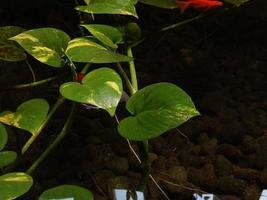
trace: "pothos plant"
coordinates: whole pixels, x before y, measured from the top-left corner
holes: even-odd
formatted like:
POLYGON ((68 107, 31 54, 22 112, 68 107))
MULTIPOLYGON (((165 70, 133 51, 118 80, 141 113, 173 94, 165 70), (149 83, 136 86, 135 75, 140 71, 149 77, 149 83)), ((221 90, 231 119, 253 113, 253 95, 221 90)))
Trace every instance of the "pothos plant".
MULTIPOLYGON (((163 82, 149 85, 139 90, 132 49, 140 38, 140 30, 137 24, 132 21, 119 27, 95 23, 81 24, 82 33, 81 37, 71 39, 67 33, 54 28, 40 28, 29 30, 13 26, 0 27, 0 60, 13 62, 24 61, 31 67, 27 59, 28 54, 40 62, 56 70, 60 68, 68 68, 73 78, 58 87, 59 95, 57 102, 50 108, 49 103, 44 99, 37 98, 28 100, 19 105, 16 111, 1 111, 0 116, 0 168, 3 172, 0 178, 0 200, 7 200, 15 199, 28 191, 33 185, 32 173, 65 136, 71 125, 76 105, 80 103, 88 105, 95 108, 99 108, 107 111, 111 117, 115 116, 117 107, 122 96, 130 96, 127 100, 126 107, 130 115, 118 122, 118 133, 126 139, 139 142, 141 146, 143 173, 137 190, 144 191, 149 178, 150 164, 148 157, 148 141, 159 136, 165 132, 178 126, 192 117, 199 115, 189 95, 179 87, 171 83, 163 82), (9 165, 19 160, 16 152, 5 149, 8 139, 8 134, 4 125, 11 126, 28 131, 31 135, 21 150, 20 155, 25 154, 42 131, 57 110, 65 100, 72 101, 72 106, 64 125, 55 139, 39 157, 32 164, 26 172, 10 172, 4 173, 9 165), (98 69, 93 70, 89 69, 92 64, 98 69), (99 64, 106 64, 107 67, 97 67, 99 64), (81 70, 76 64, 84 65, 81 70), (127 95, 122 89, 125 84, 127 95)), ((84 17, 99 14, 126 15, 138 18, 135 8, 136 0, 118 0, 114 1, 106 0, 84 0, 85 5, 78 5, 75 9, 80 12, 84 17)), ((92 193, 87 189, 73 185, 60 185, 43 192, 38 200, 63 199, 67 197, 77 200, 88 200, 93 199, 92 193)), ((139 0, 140 2, 163 8, 178 8, 177 0, 139 0)), ((32 83, 15 86, 15 88, 26 87, 35 87, 55 79, 55 77, 37 81, 35 79, 32 83)), ((245 0, 226 0, 239 6, 245 0)))

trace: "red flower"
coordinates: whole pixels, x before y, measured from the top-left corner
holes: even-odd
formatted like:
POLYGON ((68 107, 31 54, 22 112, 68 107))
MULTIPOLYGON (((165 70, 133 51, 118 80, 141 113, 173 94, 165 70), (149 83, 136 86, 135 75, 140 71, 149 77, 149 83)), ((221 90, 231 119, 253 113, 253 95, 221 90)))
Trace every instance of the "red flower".
POLYGON ((82 80, 86 74, 81 73, 77 73, 76 80, 77 82, 81 83, 82 81, 82 80))
POLYGON ((181 10, 181 13, 183 13, 187 8, 192 7, 198 10, 205 10, 203 11, 209 10, 209 9, 218 7, 223 5, 223 3, 219 1, 215 0, 178 0, 176 1, 181 10))

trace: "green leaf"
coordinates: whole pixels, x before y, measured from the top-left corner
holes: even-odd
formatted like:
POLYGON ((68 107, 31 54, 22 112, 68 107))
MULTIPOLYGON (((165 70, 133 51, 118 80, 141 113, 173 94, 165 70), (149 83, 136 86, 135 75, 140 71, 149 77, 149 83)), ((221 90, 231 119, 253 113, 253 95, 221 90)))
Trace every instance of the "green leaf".
POLYGON ((0 60, 8 61, 12 62, 16 62, 20 61, 25 60, 27 56, 24 52, 24 51, 11 41, 0 41, 0 60))
POLYGON ((178 3, 177 5, 176 0, 138 0, 139 2, 150 5, 158 7, 163 8, 171 9, 178 8, 178 3))
POLYGON ((13 41, 8 40, 9 38, 14 36, 26 30, 22 28, 15 26, 3 26, 5 27, 0 27, 0 60, 16 62, 21 61, 26 59, 26 57, 27 57, 22 48, 13 41))
POLYGON ((0 168, 4 167, 10 164, 16 160, 17 156, 16 152, 12 151, 3 151, 1 152, 0 153, 0 168))
POLYGON ((88 25, 81 25, 84 27, 96 38, 104 44, 110 47, 115 49, 119 46, 115 45, 122 41, 122 36, 121 32, 117 29, 111 26, 98 24, 92 24, 88 25))
POLYGON ((0 151, 4 148, 6 144, 8 139, 8 135, 4 126, 4 124, 3 126, 0 122, 0 151))
POLYGON ((20 172, 12 172, 14 173, 10 173, 0 176, 0 194, 1 200, 11 200, 15 199, 20 196, 27 192, 31 187, 33 183, 33 182, 32 178, 28 175, 24 173, 20 172))
POLYGON ((38 28, 40 29, 35 29, 24 32, 11 38, 10 39, 15 41, 19 43, 27 52, 39 61, 47 65, 54 67, 62 67, 64 63, 64 61, 62 58, 63 54, 62 50, 65 50, 69 41, 70 41, 70 37, 64 32, 60 30, 53 28, 38 28))
POLYGON ((47 114, 49 110, 49 105, 46 100, 36 98, 38 99, 32 99, 25 102, 20 105, 17 109, 15 113, 11 112, 2 112, 0 115, 0 122, 12 126, 29 131, 34 136, 46 118, 47 114))
POLYGON ((39 200, 93 200, 93 194, 88 190, 82 187, 77 186, 73 185, 62 185, 49 189, 42 193, 40 197, 39 196, 39 200))
POLYGON ((223 1, 236 5, 234 6, 239 6, 249 1, 250 0, 225 0, 223 1))
POLYGON ((89 38, 77 38, 70 41, 67 48, 66 53, 71 60, 75 62, 80 62, 101 63, 109 63, 124 62, 128 62, 132 60, 133 60, 133 58, 125 56, 126 55, 119 54, 109 50, 99 44, 95 42, 89 38))
POLYGON ((99 68, 87 74, 82 80, 82 84, 75 82, 71 82, 65 83, 60 86, 60 91, 61 95, 70 100, 82 103, 90 104, 102 109, 105 109, 112 116, 114 116, 116 109, 122 94, 122 82, 120 76, 113 70, 109 68, 99 68))
POLYGON ((129 99, 126 106, 129 112, 134 115, 126 118, 122 120, 119 124, 118 129, 119 133, 124 137, 133 140, 140 141, 149 139, 154 138, 171 129, 176 127, 185 122, 189 119, 194 116, 199 115, 199 113, 196 109, 190 97, 181 89, 175 85, 170 83, 158 83, 146 87, 142 89, 137 92, 131 97, 129 99))
POLYGON ((133 16, 137 18, 138 17, 136 12, 135 7, 131 0, 95 0, 91 2, 90 3, 90 4, 86 6, 77 6, 75 9, 81 12, 83 12, 95 14, 114 14, 129 15, 133 16))
POLYGON ((0 41, 5 41, 9 39, 9 38, 17 35, 25 31, 25 29, 17 26, 2 26, 4 27, 0 27, 0 41))

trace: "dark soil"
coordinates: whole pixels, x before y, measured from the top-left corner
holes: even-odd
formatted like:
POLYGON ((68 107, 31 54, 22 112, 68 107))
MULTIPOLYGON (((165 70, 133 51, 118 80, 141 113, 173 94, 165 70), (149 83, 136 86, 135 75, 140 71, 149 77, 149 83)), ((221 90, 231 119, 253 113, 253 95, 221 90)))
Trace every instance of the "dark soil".
MULTIPOLYGON (((258 200, 262 189, 267 188, 267 94, 266 90, 267 82, 267 1, 253 1, 239 8, 231 8, 227 11, 217 10, 196 21, 171 30, 166 32, 157 32, 160 28, 181 20, 180 12, 159 9, 146 6, 139 7, 140 23, 147 38, 144 42, 134 49, 135 60, 141 87, 152 83, 166 81, 174 83, 183 88, 192 98, 201 114, 179 127, 150 142, 150 155, 152 163, 152 175, 172 200, 185 200, 193 199, 192 193, 210 192, 218 195, 219 199, 236 200, 258 200)), ((77 111, 71 131, 50 157, 39 167, 33 175, 35 183, 30 192, 21 199, 36 199, 45 189, 62 184, 76 184, 87 188, 93 191, 96 200, 105 200, 112 199, 112 189, 118 187, 134 189, 139 181, 141 168, 138 162, 129 148, 127 142, 116 132, 116 121, 108 116, 105 112, 96 110, 87 110, 80 106, 77 111)), ((68 3, 56 17, 54 10, 50 10, 46 7, 46 11, 40 14, 38 19, 32 18, 33 14, 29 13, 25 16, 16 18, 28 10, 20 10, 3 21, 0 25, 19 25, 28 28, 43 26, 53 26, 69 31, 67 27, 76 27, 77 18, 73 12, 67 16, 66 12, 72 9, 72 3, 68 3), (61 23, 63 19, 68 19, 65 25, 61 23)), ((29 90, 1 91, 0 95, 1 99, 0 104, 1 110, 13 109, 25 100, 34 97, 44 97, 52 103, 56 100, 58 82, 52 85, 39 87, 29 90)), ((53 119, 18 170, 22 170, 30 165, 60 130, 66 116, 66 110, 71 106, 68 102, 53 119)), ((9 85, 27 82, 30 77, 26 67, 19 63, 15 64, 3 63, 1 69, 1 85, 9 85)), ((166 199, 151 180, 147 188, 147 200, 161 200, 166 199)), ((35 63, 34 67, 40 79, 56 73, 60 73, 35 63)), ((27 134, 10 128, 10 133, 15 139, 11 140, 9 146, 14 149, 23 139, 14 133, 27 134)), ((181 18, 196 16, 197 12, 191 10, 181 18)), ((2 10, 3 13, 18 11, 10 7, 2 10)), ((46 5, 40 1, 40 5, 33 9, 39 9, 46 5)), ((138 148, 136 144, 132 144, 138 153, 138 148)), ((124 105, 120 105, 119 110, 123 110, 124 105)), ((51 8, 56 8, 52 3, 51 8)))

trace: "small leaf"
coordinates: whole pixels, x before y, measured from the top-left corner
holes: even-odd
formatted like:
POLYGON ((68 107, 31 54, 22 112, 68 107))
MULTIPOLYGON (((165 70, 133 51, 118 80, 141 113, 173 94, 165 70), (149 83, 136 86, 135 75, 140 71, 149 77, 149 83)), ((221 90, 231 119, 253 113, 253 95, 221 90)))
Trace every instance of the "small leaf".
POLYGON ((64 63, 64 61, 62 58, 63 54, 62 49, 65 50, 69 41, 70 41, 70 37, 64 32, 60 30, 53 28, 38 28, 40 29, 35 29, 24 32, 11 38, 10 39, 15 41, 19 43, 27 52, 39 61, 50 66, 55 67, 62 67, 64 63))
POLYGON ((82 187, 77 186, 73 185, 62 185, 49 189, 42 193, 40 197, 39 196, 39 200, 93 200, 93 194, 88 190, 82 187))
POLYGON ((149 139, 154 138, 171 129, 176 127, 185 122, 189 119, 194 116, 199 115, 199 113, 196 109, 190 97, 181 89, 175 85, 170 83, 158 83, 146 87, 142 89, 137 92, 131 97, 129 99, 126 106, 128 111, 135 116, 128 117, 124 119, 119 123, 118 130, 121 135, 126 138, 133 140, 140 141, 149 139))
POLYGON ((28 175, 24 173, 20 172, 12 172, 14 173, 10 173, 0 176, 0 194, 1 200, 11 200, 15 199, 20 196, 27 192, 31 187, 33 183, 33 182, 32 178, 28 175))
POLYGON ((17 156, 16 152, 12 151, 3 151, 1 152, 0 153, 0 168, 7 166, 12 163, 16 160, 17 156))
POLYGON ((111 26, 98 24, 91 24, 89 25, 81 25, 84 27, 94 36, 100 41, 104 44, 110 47, 115 49, 119 46, 115 45, 122 41, 122 36, 121 32, 117 29, 111 26))
POLYGON ((65 83, 60 86, 60 91, 61 95, 70 100, 82 103, 89 104, 93 105, 99 108, 104 109, 109 112, 110 116, 114 116, 116 108, 118 104, 122 94, 122 82, 120 76, 113 70, 109 68, 100 68, 91 72, 85 76, 82 80, 82 84, 75 82, 71 82, 65 83))
POLYGON ((236 5, 234 6, 239 6, 249 1, 250 0, 225 0, 223 1, 236 5))
POLYGON ((178 8, 178 3, 177 5, 176 0, 138 0, 139 2, 150 5, 158 7, 163 8, 171 9, 178 8))
POLYGON ((114 1, 108 0, 93 0, 95 1, 91 1, 89 5, 85 6, 77 6, 75 9, 81 12, 83 12, 95 14, 114 14, 129 15, 133 16, 137 18, 137 15, 134 4, 133 5, 132 0, 112 0, 114 1))
POLYGON ((0 151, 4 148, 6 144, 8 139, 8 135, 4 126, 4 124, 3 126, 0 122, 0 151))
POLYGON ((119 54, 109 50, 99 44, 95 42, 89 38, 77 38, 70 41, 67 48, 66 53, 71 60, 75 62, 80 62, 101 63, 109 63, 124 62, 128 62, 132 60, 133 60, 133 58, 125 56, 126 55, 119 54))
POLYGON ((12 126, 29 131, 33 136, 36 133, 46 118, 47 114, 49 110, 49 105, 46 100, 36 98, 38 99, 32 99, 25 102, 20 105, 17 109, 15 113, 11 112, 2 112, 0 115, 0 122, 12 126))

